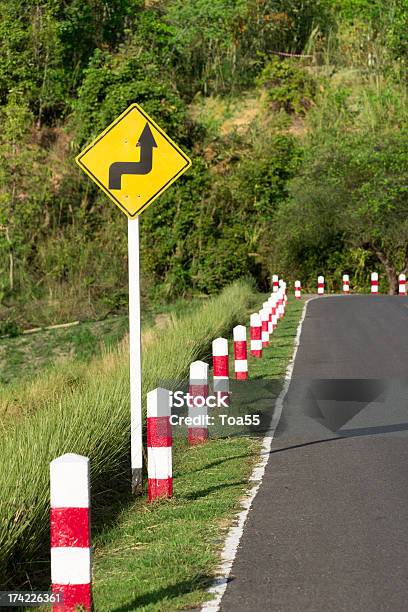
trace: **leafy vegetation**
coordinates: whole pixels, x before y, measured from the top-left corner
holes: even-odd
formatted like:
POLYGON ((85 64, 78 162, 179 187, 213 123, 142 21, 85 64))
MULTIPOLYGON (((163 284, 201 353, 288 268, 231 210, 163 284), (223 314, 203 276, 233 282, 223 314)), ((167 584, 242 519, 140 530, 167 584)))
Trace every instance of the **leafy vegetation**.
MULTIPOLYGON (((406 148, 401 135, 397 166, 391 144, 383 156, 375 156, 376 177, 362 178, 347 201, 349 208, 364 198, 365 180, 378 195, 367 213, 377 232, 375 240, 360 233, 363 223, 355 222, 352 234, 338 223, 326 232, 317 213, 307 218, 314 232, 296 234, 280 248, 289 228, 280 225, 289 209, 299 221, 303 210, 298 188, 322 159, 328 169, 333 153, 340 186, 350 195, 347 175, 361 151, 367 171, 370 166, 368 141, 375 147, 375 139, 395 143, 406 123, 407 10, 404 0, 366 2, 362 0, 285 0, 168 0, 70 1, 0 0, 0 322, 17 328, 124 313, 127 301, 126 220, 73 164, 74 155, 130 103, 139 102, 193 158, 193 168, 142 217, 142 283, 144 303, 169 301, 181 296, 214 293, 231 280, 244 276, 254 276, 259 288, 266 288, 271 271, 284 271, 290 280, 301 273, 304 285, 319 271, 335 286, 342 268, 349 271, 352 286, 364 289, 369 266, 378 267, 394 290, 396 274, 404 268, 404 232, 390 254, 391 227, 403 217, 406 148), (399 196, 385 195, 385 186, 377 191, 383 166, 385 173, 399 173, 399 196), (387 236, 382 237, 376 207, 390 207, 399 209, 388 218, 387 236), (354 146, 354 161, 349 158, 341 142, 354 146), (312 233, 320 236, 318 249, 313 248, 312 233), (220 117, 219 108, 228 108, 228 116, 220 117)), ((306 181, 310 203, 324 198, 329 209, 335 183, 326 172, 306 181)), ((338 212, 350 218, 344 197, 338 212)))
MULTIPOLYGON (((74 452, 87 455, 91 458, 95 513, 98 517, 98 499, 106 509, 108 491, 114 492, 119 485, 107 484, 111 479, 127 480, 128 473, 129 423, 128 351, 123 345, 87 366, 80 362, 70 366, 76 376, 66 376, 65 382, 58 368, 44 373, 36 387, 37 393, 30 393, 30 389, 23 389, 22 394, 14 393, 13 409, 23 411, 25 418, 17 419, 8 417, 9 402, 2 402, 0 415, 4 429, 0 451, 4 467, 0 475, 2 495, 0 507, 0 584, 19 583, 27 568, 27 564, 47 553, 49 496, 48 467, 50 460, 66 452, 74 452), (27 390, 32 403, 27 407, 27 390)), ((196 359, 209 357, 212 340, 246 318, 248 310, 257 298, 249 284, 237 283, 218 296, 204 303, 201 308, 174 321, 167 329, 157 331, 143 350, 144 375, 143 380, 143 396, 162 381, 177 383, 188 375, 189 364, 196 359), (177 354, 177 360, 168 360, 171 354, 177 354)), ((43 566, 34 563, 32 568, 33 574, 43 566)), ((61 373, 68 374, 68 368, 61 373)))

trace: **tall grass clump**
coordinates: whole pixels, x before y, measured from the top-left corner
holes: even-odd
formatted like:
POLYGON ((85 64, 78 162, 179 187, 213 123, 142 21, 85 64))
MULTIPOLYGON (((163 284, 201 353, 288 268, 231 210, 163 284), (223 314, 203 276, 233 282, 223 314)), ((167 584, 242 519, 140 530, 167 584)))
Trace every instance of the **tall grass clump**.
MULTIPOLYGON (((74 452, 90 457, 93 493, 92 512, 98 515, 98 505, 106 505, 106 497, 112 494, 108 483, 123 472, 129 453, 129 389, 128 354, 123 346, 114 354, 105 355, 91 365, 91 375, 86 376, 80 386, 44 396, 40 407, 13 425, 4 429, 0 445, 2 468, 0 475, 0 583, 4 588, 19 585, 25 575, 35 582, 35 578, 29 574, 32 561, 44 558, 49 546, 48 534, 49 526, 49 461, 63 453, 74 452)), ((155 337, 143 350, 143 396, 161 380, 173 381, 186 377, 190 361, 208 356, 212 339, 220 335, 229 334, 236 323, 245 321, 247 310, 257 297, 249 283, 238 282, 225 289, 220 295, 209 300, 192 313, 173 320, 169 327, 155 332, 155 337)))

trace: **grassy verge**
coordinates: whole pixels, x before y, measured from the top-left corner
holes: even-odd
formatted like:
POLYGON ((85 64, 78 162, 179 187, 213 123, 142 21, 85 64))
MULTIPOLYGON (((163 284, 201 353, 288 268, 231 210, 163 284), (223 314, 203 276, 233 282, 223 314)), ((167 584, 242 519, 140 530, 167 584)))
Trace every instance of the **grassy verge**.
MULTIPOLYGON (((128 489, 129 410, 128 355, 126 346, 95 361, 78 383, 62 385, 51 376, 47 382, 42 398, 34 401, 32 413, 15 425, 6 428, 0 441, 0 455, 3 459, 0 479, 0 583, 4 586, 15 586, 28 576, 31 585, 37 585, 47 566, 48 518, 49 493, 48 472, 50 460, 65 452, 76 452, 90 457, 93 488, 93 508, 96 527, 114 521, 113 506, 121 491, 128 489)), ((176 319, 166 328, 157 330, 143 352, 144 375, 143 394, 163 381, 179 380, 187 375, 189 364, 197 358, 208 358, 213 337, 229 333, 233 325, 245 320, 248 308, 258 299, 248 284, 236 283, 217 297, 207 301, 192 313, 176 319)))
MULTIPOLYGON (((7 397, 21 395, 23 386, 30 387, 34 379, 38 379, 39 372, 43 372, 45 378, 55 375, 55 369, 62 371, 66 370, 68 377, 72 379, 74 370, 84 371, 83 362, 87 362, 114 346, 125 336, 128 330, 128 316, 122 314, 100 320, 82 321, 77 325, 71 327, 48 330, 43 330, 30 334, 21 333, 10 337, 0 337, 0 414, 7 397)), ((145 335, 149 338, 151 328, 156 326, 162 329, 179 317, 199 310, 208 298, 196 297, 189 300, 178 300, 168 305, 150 305, 144 308, 142 314, 142 328, 145 335)), ((21 402, 27 406, 27 401, 21 402)))
POLYGON ((86 361, 110 347, 114 346, 126 333, 128 326, 127 317, 119 316, 104 320, 93 322, 84 322, 72 327, 44 331, 27 335, 21 335, 10 338, 4 338, 0 340, 0 386, 14 382, 18 385, 23 381, 33 377, 41 369, 51 367, 64 367, 67 361, 79 360, 86 361))
MULTIPOLYGON (((240 436, 211 440, 205 445, 189 448, 184 441, 176 438, 175 455, 174 499, 149 505, 143 498, 131 503, 118 515, 113 523, 95 537, 94 590, 97 611, 122 612, 136 610, 168 611, 196 607, 208 598, 206 590, 214 577, 225 535, 239 507, 241 498, 248 485, 248 476, 258 459, 261 437, 240 436)), ((250 378, 261 381, 271 377, 281 379, 293 352, 293 344, 303 304, 291 298, 286 314, 272 338, 271 344, 261 359, 249 358, 250 378)), ((270 413, 275 393, 263 385, 264 393, 257 403, 270 413)))

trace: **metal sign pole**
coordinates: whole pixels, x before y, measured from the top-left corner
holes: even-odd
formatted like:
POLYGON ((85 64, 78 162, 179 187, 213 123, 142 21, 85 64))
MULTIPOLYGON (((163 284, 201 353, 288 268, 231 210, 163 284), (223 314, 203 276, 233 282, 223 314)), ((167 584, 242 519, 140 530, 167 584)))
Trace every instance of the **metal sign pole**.
POLYGON ((136 104, 132 104, 118 117, 91 143, 76 157, 76 162, 83 170, 128 217, 129 301, 130 384, 132 493, 137 493, 141 491, 143 470, 142 419, 142 384, 140 306, 139 228, 138 215, 143 211, 191 166, 191 160, 147 114, 136 104))
POLYGON ((130 399, 131 421, 131 461, 132 483, 132 493, 134 494, 140 491, 142 484, 143 452, 142 439, 142 380, 141 357, 141 334, 140 311, 140 277, 139 248, 139 220, 137 216, 134 220, 128 219, 128 256, 129 278, 129 337, 130 359, 130 399))

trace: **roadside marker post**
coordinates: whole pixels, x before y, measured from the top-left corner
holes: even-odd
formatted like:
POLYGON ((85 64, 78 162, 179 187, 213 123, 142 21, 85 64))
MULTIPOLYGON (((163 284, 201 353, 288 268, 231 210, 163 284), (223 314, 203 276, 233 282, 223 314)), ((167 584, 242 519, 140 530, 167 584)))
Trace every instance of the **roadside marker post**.
POLYGON ((269 331, 268 333, 269 325, 268 326, 269 318, 269 314, 267 310, 263 308, 264 309, 261 309, 259 313, 261 321, 262 329, 262 336, 261 334, 262 342, 262 347, 268 347, 269 341, 269 331))
POLYGON ((399 295, 406 295, 406 275, 403 273, 402 272, 399 276, 398 280, 399 284, 399 295))
POLYGON ((279 286, 279 279, 278 275, 274 274, 272 278, 273 289, 273 293, 277 293, 279 286))
POLYGON ((268 327, 269 334, 272 334, 276 326, 276 320, 274 326, 274 315, 276 315, 276 309, 275 294, 272 294, 268 299, 267 303, 268 305, 269 318, 268 327))
POLYGON ((234 355, 235 377, 238 380, 248 380, 248 369, 247 350, 246 331, 246 327, 242 325, 239 325, 233 328, 234 350, 234 355))
POLYGON ((151 502, 158 498, 167 497, 172 497, 172 429, 170 419, 171 415, 170 398, 170 393, 167 389, 157 388, 147 393, 147 440, 148 462, 148 501, 151 502))
POLYGON ((132 493, 141 491, 143 460, 142 433, 142 374, 140 318, 140 266, 139 227, 138 216, 191 166, 191 161, 184 153, 146 113, 139 105, 133 103, 118 117, 90 144, 77 156, 76 161, 81 168, 128 217, 129 313, 131 447, 132 493))
POLYGON ((348 274, 344 274, 342 279, 343 281, 343 293, 345 294, 349 294, 350 290, 349 283, 349 276, 348 274))
POLYGON ((209 436, 207 419, 208 411, 205 401, 208 397, 208 364, 202 361, 194 361, 190 366, 189 394, 194 400, 196 405, 188 406, 188 416, 193 419, 197 419, 197 421, 188 426, 188 439, 189 445, 195 445, 205 442, 209 436))
POLYGON ((213 366, 213 385, 215 394, 219 400, 225 400, 224 403, 229 403, 229 366, 228 343, 227 339, 223 338, 217 338, 212 342, 213 366))
POLYGON ((318 295, 323 295, 324 293, 324 276, 318 276, 318 289, 317 291, 318 295))
POLYGON ((272 309, 271 312, 272 331, 273 331, 277 328, 278 318, 278 303, 277 294, 272 294, 271 299, 270 297, 272 309))
POLYGON ((295 282, 295 298, 299 300, 300 298, 301 300, 301 281, 297 280, 295 282))
POLYGON ((268 314, 268 332, 269 336, 271 334, 273 330, 272 319, 272 308, 271 304, 268 298, 268 301, 264 302, 262 308, 266 310, 268 314))
POLYGON ((262 357, 262 323, 258 312, 250 315, 250 336, 251 340, 250 345, 250 352, 253 357, 260 358, 262 357))
POLYGON ((92 572, 90 524, 90 479, 89 458, 69 452, 55 459, 50 464, 50 507, 51 573, 52 592, 62 596, 63 602, 52 607, 54 611, 73 612, 79 608, 85 611, 90 611, 92 607, 91 580, 92 572))
POLYGON ((376 272, 372 272, 371 275, 371 294, 378 294, 378 273, 376 272))

